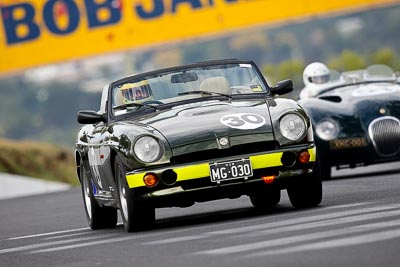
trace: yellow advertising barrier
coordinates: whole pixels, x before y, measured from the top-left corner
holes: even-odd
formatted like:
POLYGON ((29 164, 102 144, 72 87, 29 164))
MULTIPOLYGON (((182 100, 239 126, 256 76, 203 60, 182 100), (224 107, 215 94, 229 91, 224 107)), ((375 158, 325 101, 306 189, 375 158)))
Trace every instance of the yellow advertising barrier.
POLYGON ((133 49, 150 45, 157 44, 230 31, 242 28, 278 22, 315 15, 339 12, 350 9, 371 8, 396 3, 400 0, 333 0, 329 1, 313 0, 291 0, 287 1, 265 0, 0 0, 0 74, 24 69, 40 65, 53 63, 106 53, 133 49))

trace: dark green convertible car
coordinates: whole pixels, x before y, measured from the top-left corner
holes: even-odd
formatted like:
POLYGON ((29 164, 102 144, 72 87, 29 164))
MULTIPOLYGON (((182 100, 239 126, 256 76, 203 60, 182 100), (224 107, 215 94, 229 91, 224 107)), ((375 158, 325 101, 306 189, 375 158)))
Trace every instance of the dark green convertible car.
POLYGON ((257 209, 265 209, 279 204, 282 189, 286 189, 293 207, 300 208, 316 206, 322 201, 322 181, 311 173, 316 157, 311 123, 305 112, 295 101, 276 97, 293 90, 292 82, 288 80, 280 82, 274 87, 269 87, 256 65, 251 61, 229 60, 216 60, 154 71, 123 78, 104 87, 99 111, 78 111, 78 122, 84 124, 77 136, 75 156, 78 176, 81 183, 85 209, 89 225, 93 229, 113 227, 117 224, 117 210, 120 210, 125 229, 129 232, 149 228, 155 223, 155 209, 165 207, 188 207, 195 203, 225 198, 233 199, 245 195, 249 196, 252 203, 257 209))
POLYGON ((330 180, 332 167, 339 169, 356 167, 382 163, 400 161, 400 85, 399 78, 388 65, 371 65, 365 69, 343 72, 331 81, 317 86, 313 88, 311 97, 300 99, 299 103, 307 112, 314 126, 315 134, 315 141, 318 153, 315 172, 319 174, 322 180, 330 180))

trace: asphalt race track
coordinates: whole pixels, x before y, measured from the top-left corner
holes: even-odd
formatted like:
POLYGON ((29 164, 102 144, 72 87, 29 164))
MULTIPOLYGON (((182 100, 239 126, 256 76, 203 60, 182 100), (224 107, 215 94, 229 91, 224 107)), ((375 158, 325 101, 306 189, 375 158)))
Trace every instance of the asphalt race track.
POLYGON ((334 178, 330 181, 324 182, 324 198, 321 207, 304 210, 295 210, 291 207, 285 191, 279 206, 266 213, 256 213, 247 197, 233 200, 226 200, 203 203, 184 209, 174 208, 157 210, 157 221, 156 228, 150 231, 127 234, 120 223, 116 229, 93 231, 87 227, 80 190, 76 188, 61 192, 42 195, 0 200, 0 266, 184 266, 216 266, 220 267, 247 266, 399 266, 400 256, 400 164, 392 164, 390 169, 385 165, 369 167, 367 175, 360 168, 349 172, 334 172, 334 178))

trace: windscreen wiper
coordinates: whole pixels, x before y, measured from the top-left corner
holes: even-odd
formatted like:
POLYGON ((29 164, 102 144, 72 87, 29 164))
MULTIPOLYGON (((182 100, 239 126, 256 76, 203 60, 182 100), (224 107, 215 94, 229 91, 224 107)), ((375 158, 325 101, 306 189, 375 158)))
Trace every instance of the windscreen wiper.
POLYGON ((152 104, 157 104, 159 103, 155 103, 149 104, 151 103, 139 103, 131 102, 133 103, 129 103, 113 107, 115 109, 125 109, 129 107, 138 107, 140 108, 145 107, 149 107, 155 109, 153 110, 158 110, 158 108, 152 104))
POLYGON ((197 91, 190 91, 179 93, 178 96, 184 95, 195 94, 201 94, 210 95, 210 96, 214 94, 227 97, 230 99, 232 98, 232 96, 227 94, 217 92, 207 91, 199 90, 195 90, 197 91))

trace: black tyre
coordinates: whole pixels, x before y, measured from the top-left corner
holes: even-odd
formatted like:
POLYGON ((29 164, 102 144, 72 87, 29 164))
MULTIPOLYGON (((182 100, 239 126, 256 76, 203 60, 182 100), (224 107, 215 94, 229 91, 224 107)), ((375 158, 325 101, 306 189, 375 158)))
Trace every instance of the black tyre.
POLYGON ((303 177, 298 177, 300 181, 288 186, 287 190, 290 201, 295 208, 306 208, 318 206, 321 202, 323 193, 322 187, 322 183, 320 177, 313 175, 308 175, 303 177))
POLYGON ((117 157, 115 161, 115 176, 118 187, 118 193, 120 212, 125 229, 128 232, 138 231, 148 229, 154 225, 155 221, 155 209, 147 206, 143 203, 139 203, 135 198, 134 193, 128 186, 126 178, 126 173, 124 165, 122 161, 117 157))
POLYGON ((250 198, 251 202, 256 209, 262 210, 266 210, 277 205, 280 201, 281 197, 281 193, 279 189, 265 189, 257 192, 250 196, 250 198))
POLYGON ((98 229, 111 228, 115 227, 117 223, 118 214, 116 209, 111 207, 102 207, 98 204, 93 195, 93 191, 92 182, 85 172, 85 168, 81 165, 80 170, 81 186, 84 205, 86 215, 89 226, 94 230, 98 229))
POLYGON ((314 165, 313 171, 314 175, 318 176, 322 180, 330 180, 331 178, 331 167, 328 161, 320 156, 318 155, 321 154, 317 152, 317 157, 316 161, 314 165))

